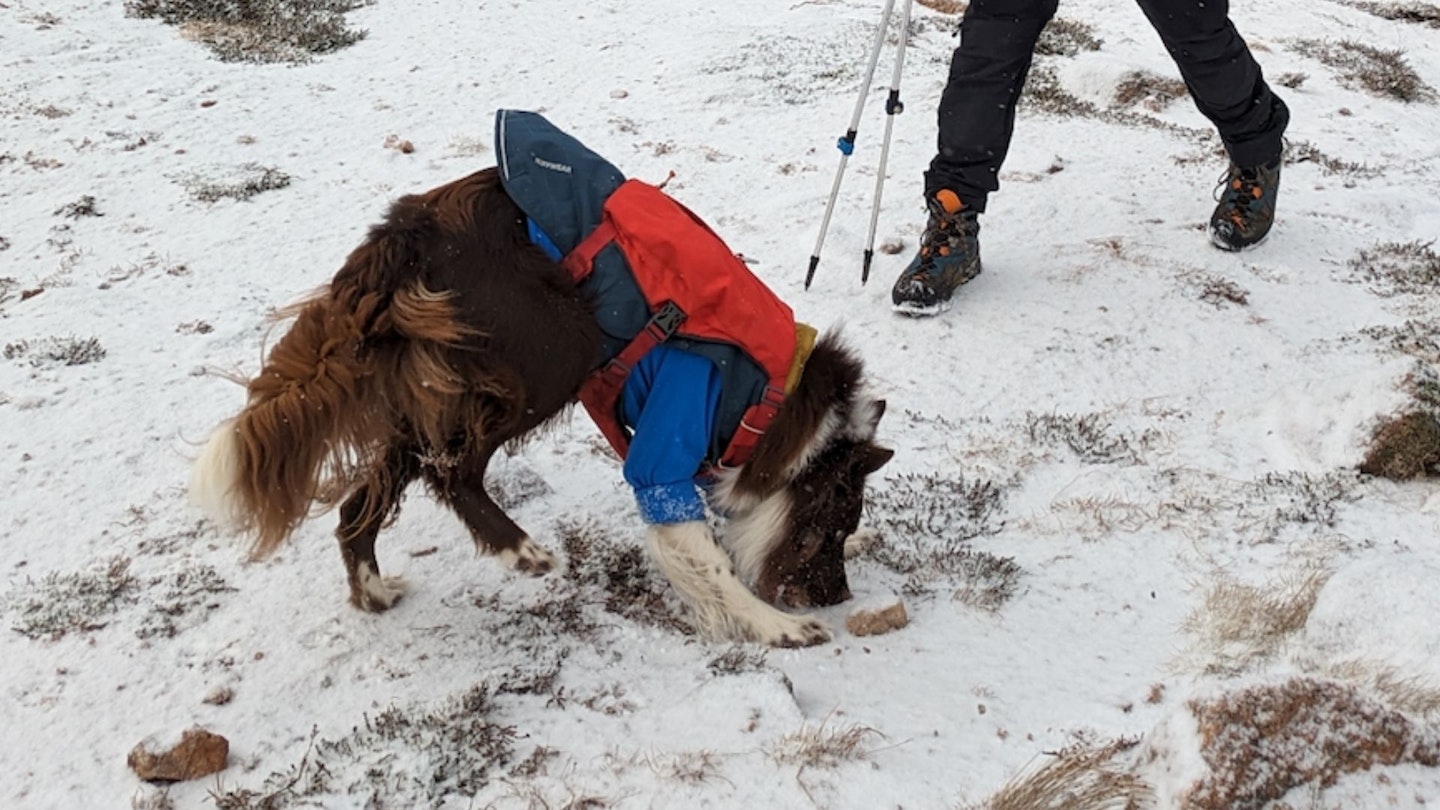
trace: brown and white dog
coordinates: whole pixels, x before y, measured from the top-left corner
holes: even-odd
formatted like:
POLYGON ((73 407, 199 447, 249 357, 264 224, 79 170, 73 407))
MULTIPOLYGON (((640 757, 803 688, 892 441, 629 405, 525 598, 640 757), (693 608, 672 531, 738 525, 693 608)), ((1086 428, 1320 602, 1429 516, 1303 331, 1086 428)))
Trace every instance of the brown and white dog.
MULTIPOLYGON (((398 510, 403 492, 417 477, 463 520, 478 547, 520 571, 543 575, 555 559, 507 516, 484 490, 485 468, 497 449, 531 432, 573 403, 599 352, 601 337, 589 302, 564 270, 530 242, 520 210, 505 193, 493 168, 423 193, 400 198, 323 290, 289 310, 295 321, 248 385, 248 404, 215 431, 192 469, 191 497, 222 524, 253 535, 252 558, 271 555, 317 503, 341 506, 337 531, 354 606, 376 612, 391 608, 403 592, 399 581, 381 575, 373 547, 380 529, 398 510)), ((832 336, 819 339, 797 384, 746 464, 722 473, 711 497, 717 512, 728 516, 725 553, 702 521, 649 526, 647 544, 653 559, 689 605, 705 634, 778 646, 811 645, 831 637, 824 622, 778 610, 772 604, 825 606, 847 600, 846 541, 858 530, 866 478, 893 454, 872 441, 885 404, 866 395, 861 361, 832 336)))

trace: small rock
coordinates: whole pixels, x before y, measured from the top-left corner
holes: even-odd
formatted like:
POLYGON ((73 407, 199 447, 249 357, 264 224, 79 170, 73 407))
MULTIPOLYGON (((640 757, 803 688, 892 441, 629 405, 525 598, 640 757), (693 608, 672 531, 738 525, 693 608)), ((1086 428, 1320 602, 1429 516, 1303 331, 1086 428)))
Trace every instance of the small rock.
POLYGON ((410 154, 414 152, 415 148, 412 142, 398 137, 397 135, 391 134, 386 137, 384 144, 386 148, 394 149, 404 154, 410 154))
POLYGON ((232 688, 223 686, 214 689, 207 694, 203 700, 204 703, 211 705, 226 705, 233 699, 234 693, 232 688))
POLYGON ((905 627, 908 623, 908 617, 903 601, 896 597, 894 601, 880 606, 862 606, 851 613, 846 620, 846 627, 853 636, 866 636, 883 634, 905 627))
POLYGON ((623 99, 628 97, 628 91, 621 89, 618 89, 611 91, 610 96, 613 99, 623 99))
POLYGON ((224 770, 227 764, 229 743, 227 739, 198 727, 184 731, 180 742, 167 750, 159 751, 154 750, 163 746, 151 738, 143 740, 133 748, 127 759, 128 766, 143 780, 151 782, 171 782, 197 779, 224 770))
POLYGON ((882 254, 891 255, 895 255, 901 253, 905 248, 905 239, 898 237, 893 237, 883 240, 878 249, 882 254))

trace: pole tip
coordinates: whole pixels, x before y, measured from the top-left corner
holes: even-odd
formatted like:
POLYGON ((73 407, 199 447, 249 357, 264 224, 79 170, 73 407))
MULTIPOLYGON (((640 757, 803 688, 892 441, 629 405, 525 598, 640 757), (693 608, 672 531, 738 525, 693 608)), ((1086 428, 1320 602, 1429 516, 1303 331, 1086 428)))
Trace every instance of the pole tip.
POLYGON ((819 255, 811 255, 804 285, 805 290, 809 289, 813 280, 819 261, 819 255))

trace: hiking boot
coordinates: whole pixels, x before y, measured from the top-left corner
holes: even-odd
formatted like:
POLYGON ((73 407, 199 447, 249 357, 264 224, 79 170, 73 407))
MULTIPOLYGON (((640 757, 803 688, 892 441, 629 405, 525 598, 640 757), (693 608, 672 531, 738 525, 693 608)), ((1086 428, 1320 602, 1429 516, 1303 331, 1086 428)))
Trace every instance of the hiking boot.
POLYGON ((1212 243, 1223 250, 1237 251, 1256 245, 1267 236, 1273 223, 1280 180, 1281 164, 1278 158, 1274 163, 1254 168, 1241 168, 1232 163, 1219 188, 1218 204, 1212 215, 1209 228, 1212 243))
POLYGON ((978 237, 979 226, 977 213, 967 209, 954 191, 942 189, 927 203, 929 214, 927 225, 921 237, 919 252, 898 278, 892 290, 892 300, 895 312, 918 317, 938 314, 947 309, 955 289, 976 277, 981 271, 978 237))

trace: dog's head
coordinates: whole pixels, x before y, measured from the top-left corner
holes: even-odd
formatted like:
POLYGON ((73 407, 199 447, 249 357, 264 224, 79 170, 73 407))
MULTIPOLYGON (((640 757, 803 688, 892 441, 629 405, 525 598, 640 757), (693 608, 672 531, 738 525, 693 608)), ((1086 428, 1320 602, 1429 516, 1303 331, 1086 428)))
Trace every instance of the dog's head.
POLYGON ((746 466, 725 476, 718 490, 719 504, 731 517, 726 539, 742 576, 763 600, 798 606, 823 606, 839 603, 851 597, 844 565, 846 540, 858 530, 864 505, 865 479, 888 462, 894 452, 873 442, 886 403, 864 394, 861 364, 857 356, 828 336, 817 344, 800 379, 746 466))

